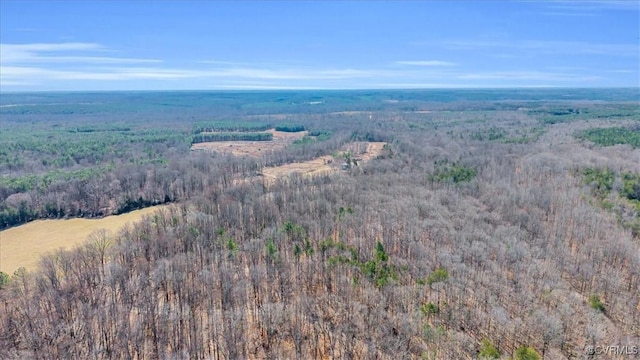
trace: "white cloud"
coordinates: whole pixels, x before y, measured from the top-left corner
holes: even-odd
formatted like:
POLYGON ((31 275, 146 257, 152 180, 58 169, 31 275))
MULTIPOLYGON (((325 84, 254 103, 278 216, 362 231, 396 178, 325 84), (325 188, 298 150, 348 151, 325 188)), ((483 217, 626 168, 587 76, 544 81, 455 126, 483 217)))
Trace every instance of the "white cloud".
POLYGON ((311 90, 328 89, 321 87, 299 86, 289 86, 275 85, 257 84, 245 83, 247 84, 227 85, 216 85, 211 87, 216 88, 234 90, 311 90))
POLYGON ((638 73, 638 70, 624 69, 615 69, 611 70, 605 70, 605 72, 610 73, 629 74, 638 73))
MULTIPOLYGON (((605 79, 594 75, 602 72, 577 67, 547 68, 544 72, 534 67, 515 71, 501 71, 471 72, 460 64, 439 60, 402 60, 375 67, 330 67, 236 62, 209 60, 193 61, 189 67, 167 66, 162 60, 96 56, 113 50, 95 43, 69 43, 49 44, 40 43, 36 44, 0 44, 0 87, 3 91, 26 89, 40 90, 100 88, 126 89, 132 86, 144 86, 149 89, 160 87, 169 89, 193 86, 227 89, 290 89, 369 88, 373 87, 396 88, 483 87, 500 85, 521 87, 542 84, 572 86, 589 85, 590 81, 596 82, 605 79)), ((577 47, 580 43, 529 41, 518 45, 528 49, 550 49, 567 46, 577 47)), ((508 52, 509 43, 499 42, 472 43, 460 41, 450 46, 487 46, 508 52)), ((600 51, 611 50, 611 44, 601 47, 590 44, 590 51, 600 51)))
POLYGON ((5 64, 12 64, 47 63, 124 63, 156 63, 161 60, 149 59, 124 58, 80 55, 69 55, 69 53, 85 52, 108 51, 105 47, 99 44, 91 43, 33 43, 29 44, 0 44, 0 63, 5 64), (63 53, 63 55, 48 55, 53 54, 63 53))
POLYGON ((170 88, 172 83, 177 87, 184 87, 186 83, 217 83, 215 87, 223 89, 277 89, 366 88, 372 87, 391 88, 486 87, 489 83, 507 86, 541 86, 542 83, 552 85, 565 84, 569 86, 603 79, 586 71, 538 71, 534 70, 473 72, 412 69, 390 69, 386 68, 360 69, 347 68, 343 69, 297 68, 270 69, 257 67, 200 69, 194 70, 175 68, 153 67, 96 67, 75 70, 28 66, 1 66, 0 71, 0 86, 5 89, 23 86, 58 88, 68 87, 70 83, 83 82, 87 84, 105 83, 122 84, 131 81, 152 81, 159 86, 170 88))
POLYGON ((477 83, 479 82, 471 83, 412 83, 381 83, 373 85, 375 88, 406 89, 433 89, 450 88, 457 89, 455 88, 470 89, 493 88, 511 88, 515 87, 524 88, 540 88, 555 87, 558 85, 540 84, 520 84, 516 85, 512 84, 496 83, 477 83))
POLYGON ((48 81, 75 80, 91 80, 118 81, 135 79, 166 80, 197 78, 228 78, 266 80, 338 80, 377 77, 401 76, 401 73, 382 70, 338 69, 318 69, 314 68, 302 69, 274 69, 252 68, 230 68, 194 70, 148 67, 104 67, 79 70, 53 69, 28 66, 1 66, 0 71, 0 77, 4 86, 6 81, 13 81, 26 80, 42 82, 48 81))
POLYGON ((393 72, 377 69, 354 69, 352 68, 338 69, 300 68, 288 68, 272 69, 253 67, 231 67, 227 68, 217 68, 213 70, 204 70, 199 72, 202 76, 246 78, 270 80, 335 80, 344 79, 367 78, 377 76, 391 76, 393 72))
POLYGON ((39 56, 35 57, 21 59, 20 63, 64 63, 68 64, 73 63, 96 64, 125 64, 148 63, 159 63, 163 61, 154 59, 120 58, 114 57, 103 57, 81 56, 54 56, 50 57, 46 56, 39 56))
POLYGON ((102 69, 102 71, 94 70, 85 71, 65 70, 58 70, 35 67, 3 66, 0 69, 0 78, 4 86, 6 81, 14 81, 23 80, 43 82, 50 81, 92 80, 113 81, 140 79, 162 79, 166 80, 175 79, 196 77, 203 74, 196 72, 181 70, 146 68, 114 68, 102 69))
POLYGON ((1 80, 1 74, 0 76, 0 87, 8 87, 6 86, 13 87, 22 87, 35 85, 37 85, 31 82, 20 81, 8 80, 1 80))
POLYGON ((455 66, 458 64, 452 62, 436 60, 420 60, 418 61, 397 61, 394 63, 399 65, 420 66, 442 66, 446 67, 455 66))
POLYGON ((13 31, 18 32, 42 32, 46 31, 46 30, 42 28, 30 27, 23 27, 19 28, 15 28, 11 30, 13 31))
POLYGON ((597 16, 595 15, 597 14, 588 12, 568 11, 546 11, 541 13, 541 14, 551 16, 575 17, 592 17, 597 16))
MULTIPOLYGON (((211 60, 196 61, 199 65, 194 68, 175 68, 163 66, 151 66, 164 62, 160 60, 123 57, 93 56, 97 52, 113 52, 101 44, 92 43, 71 42, 63 43, 0 44, 0 79, 4 88, 20 83, 48 84, 75 81, 119 81, 140 80, 225 79, 238 79, 255 83, 255 81, 284 82, 316 81, 320 82, 343 81, 355 81, 359 79, 402 77, 412 72, 408 70, 381 68, 364 69, 356 68, 324 68, 304 66, 290 67, 268 65, 256 66, 256 64, 211 60)), ((453 64, 442 61, 428 60, 430 61, 406 61, 403 65, 426 66, 449 66, 453 64)), ((427 72, 421 72, 421 76, 429 76, 427 72)), ((268 86, 280 86, 276 84, 264 84, 268 86)))
POLYGON ((530 40, 508 41, 504 40, 500 41, 485 41, 481 40, 477 41, 469 40, 456 40, 444 42, 448 48, 456 50, 463 50, 483 48, 498 48, 522 51, 530 51, 538 54, 542 53, 581 54, 639 57, 640 47, 637 43, 595 43, 579 41, 530 40))
POLYGON ((524 81, 542 81, 565 82, 580 82, 601 80, 599 76, 566 73, 560 73, 536 71, 497 71, 493 72, 471 73, 461 74, 457 76, 458 79, 471 80, 491 80, 524 81))
POLYGON ((55 51, 62 51, 85 50, 103 50, 104 48, 101 44, 91 43, 67 42, 69 43, 40 43, 18 44, 2 44, 3 48, 11 49, 17 51, 31 52, 48 51, 50 52, 55 51))
POLYGON ((218 65, 233 66, 248 66, 252 64, 245 62, 224 61, 222 60, 200 60, 196 62, 202 64, 218 65))
POLYGON ((599 12, 604 10, 625 11, 633 11, 637 12, 640 11, 640 4, 635 0, 550 0, 544 4, 548 9, 568 10, 572 12, 577 12, 581 13, 590 12, 599 12))
POLYGON ((428 82, 430 83, 420 82, 403 82, 401 83, 395 82, 391 83, 380 83, 374 84, 374 88, 399 88, 408 89, 431 88, 449 88, 470 87, 474 86, 469 84, 451 83, 436 83, 428 82))

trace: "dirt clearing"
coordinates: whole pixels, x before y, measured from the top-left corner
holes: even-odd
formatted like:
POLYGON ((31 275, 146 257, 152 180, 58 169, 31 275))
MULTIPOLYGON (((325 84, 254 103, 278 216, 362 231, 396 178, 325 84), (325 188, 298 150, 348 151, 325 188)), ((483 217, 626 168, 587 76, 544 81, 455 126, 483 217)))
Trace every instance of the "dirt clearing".
POLYGON ((287 164, 275 167, 267 167, 263 169, 262 173, 266 180, 271 180, 271 181, 294 174, 294 173, 306 175, 318 175, 338 171, 339 167, 336 167, 333 163, 333 157, 329 155, 304 162, 294 163, 287 164))
POLYGON ((308 131, 294 132, 287 132, 277 131, 272 129, 265 131, 273 134, 273 140, 269 141, 232 141, 210 142, 192 144, 191 151, 212 151, 224 153, 230 153, 237 156, 251 156, 258 157, 264 152, 280 150, 291 144, 296 140, 300 139, 309 133, 308 131))
POLYGON ((331 173, 340 171, 345 160, 341 155, 347 153, 351 153, 351 159, 354 159, 359 165, 375 158, 381 154, 386 142, 355 142, 349 144, 335 157, 331 155, 324 156, 307 161, 287 164, 275 167, 267 167, 262 170, 262 174, 266 179, 271 181, 288 176, 294 173, 312 176, 331 173))

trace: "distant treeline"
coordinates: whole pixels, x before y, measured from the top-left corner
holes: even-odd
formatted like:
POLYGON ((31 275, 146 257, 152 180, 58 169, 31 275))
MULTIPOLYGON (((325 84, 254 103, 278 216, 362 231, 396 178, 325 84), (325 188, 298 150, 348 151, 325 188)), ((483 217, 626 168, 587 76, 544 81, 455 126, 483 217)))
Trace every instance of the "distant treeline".
POLYGON ((614 104, 592 104, 580 106, 566 106, 562 105, 550 106, 545 106, 529 111, 529 114, 538 118, 543 124, 553 124, 592 119, 597 119, 626 118, 634 120, 640 119, 640 111, 636 104, 616 103, 614 104))
POLYGON ((266 132, 223 132, 219 133, 204 133, 198 134, 193 136, 192 140, 192 144, 206 142, 229 141, 269 141, 273 139, 273 134, 266 132))
POLYGON ((305 129, 304 125, 298 124, 280 124, 275 127, 276 132, 277 131, 288 132, 297 132, 304 131, 305 129))
POLYGON ((131 130, 131 128, 129 127, 113 126, 108 126, 104 127, 73 127, 68 129, 67 131, 73 133, 81 133, 102 132, 127 132, 131 130))
POLYGON ((313 131, 309 131, 309 133, 305 136, 300 139, 296 140, 295 140, 293 144, 298 145, 303 145, 313 143, 319 141, 323 141, 328 140, 331 136, 331 131, 325 131, 315 130, 313 131))
POLYGON ((308 136, 322 137, 323 139, 321 140, 327 139, 331 136, 332 132, 331 131, 321 130, 312 130, 314 131, 309 131, 308 136))
POLYGON ((273 125, 269 123, 259 122, 245 122, 229 120, 227 121, 201 122, 195 124, 194 134, 198 134, 206 132, 218 132, 222 131, 233 132, 241 132, 264 131, 269 129, 273 127, 273 125))
MULTIPOLYGON (((229 121, 200 122, 195 124, 193 134, 199 134, 209 132, 249 132, 264 131, 274 127, 274 125, 270 123, 260 122, 246 122, 227 120, 229 121)), ((305 130, 305 125, 287 123, 275 125, 275 131, 292 132, 299 132, 305 130)))

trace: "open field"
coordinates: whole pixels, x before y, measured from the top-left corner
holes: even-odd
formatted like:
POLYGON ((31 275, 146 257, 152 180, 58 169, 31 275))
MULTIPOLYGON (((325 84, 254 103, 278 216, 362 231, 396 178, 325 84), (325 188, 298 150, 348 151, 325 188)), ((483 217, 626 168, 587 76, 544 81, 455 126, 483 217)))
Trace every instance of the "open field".
POLYGON ((138 222, 146 215, 151 214, 164 206, 155 206, 119 215, 109 216, 99 219, 84 219, 80 218, 49 220, 39 220, 5 230, 0 232, 0 271, 11 274, 20 267, 24 267, 29 270, 34 270, 38 263, 41 256, 61 248, 70 249, 84 243, 89 235, 98 230, 104 229, 112 233, 116 232, 128 223, 138 222))
MULTIPOLYGON (((139 221, 143 216, 151 214, 163 206, 154 206, 120 215, 109 216, 99 219, 88 219, 76 218, 72 219, 38 220, 0 232, 0 271, 11 274, 21 266, 31 270, 36 267, 41 256, 61 248, 68 249, 83 244, 92 233, 103 228, 111 233, 116 232, 128 223, 139 221)), ((262 172, 266 180, 271 181, 297 173, 310 176, 339 171, 343 160, 327 155, 303 162, 291 163, 279 166, 264 168, 262 172)), ((347 145, 342 152, 351 152, 354 157, 366 162, 381 154, 385 142, 355 142, 347 145)), ((231 151, 234 155, 243 155, 258 156, 260 151, 259 146, 266 142, 240 142, 218 142, 197 144, 193 145, 220 145, 221 151, 225 151, 230 145, 234 145, 231 151)), ((274 136, 275 141, 269 142, 272 147, 285 146, 307 134, 307 131, 295 133, 284 132, 269 130, 274 136)))
POLYGON ((212 151, 226 153, 230 153, 237 156, 260 156, 260 154, 269 151, 280 150, 306 135, 309 131, 294 132, 296 133, 277 131, 272 129, 265 131, 273 134, 273 141, 231 141, 209 142, 193 144, 190 151, 212 151))

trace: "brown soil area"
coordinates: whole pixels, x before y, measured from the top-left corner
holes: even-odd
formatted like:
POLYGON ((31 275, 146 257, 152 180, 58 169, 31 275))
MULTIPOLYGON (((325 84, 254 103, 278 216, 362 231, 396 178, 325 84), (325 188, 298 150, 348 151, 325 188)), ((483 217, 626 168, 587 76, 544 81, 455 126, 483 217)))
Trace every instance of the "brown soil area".
POLYGON ((305 136, 309 132, 305 131, 292 133, 293 132, 283 132, 272 129, 266 131, 273 134, 273 141, 234 141, 212 142, 192 144, 191 151, 210 151, 226 153, 230 153, 237 156, 252 156, 256 157, 265 152, 279 150, 284 148, 292 143, 296 140, 305 136))
MULTIPOLYGON (((338 158, 332 156, 328 155, 304 162, 286 164, 281 166, 264 168, 262 173, 266 179, 272 181, 276 179, 288 176, 294 173, 311 176, 336 172, 340 170, 344 159, 338 158)), ((353 159, 359 159, 364 163, 380 155, 386 142, 355 142, 347 145, 343 151, 344 152, 350 151, 353 155, 353 159)))

